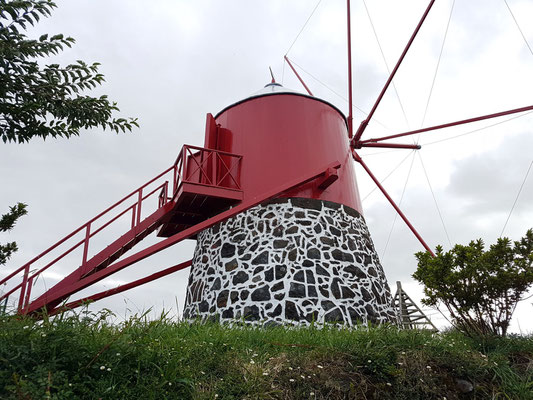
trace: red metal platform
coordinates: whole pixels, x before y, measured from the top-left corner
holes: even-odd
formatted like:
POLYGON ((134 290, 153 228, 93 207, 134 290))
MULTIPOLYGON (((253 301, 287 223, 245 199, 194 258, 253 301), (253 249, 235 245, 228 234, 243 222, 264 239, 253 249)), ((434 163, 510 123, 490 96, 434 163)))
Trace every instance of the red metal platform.
POLYGON ((174 191, 171 199, 175 206, 163 219, 157 235, 163 237, 168 237, 173 235, 229 208, 243 200, 243 194, 239 182, 242 156, 221 151, 185 145, 179 155, 174 165, 174 191))

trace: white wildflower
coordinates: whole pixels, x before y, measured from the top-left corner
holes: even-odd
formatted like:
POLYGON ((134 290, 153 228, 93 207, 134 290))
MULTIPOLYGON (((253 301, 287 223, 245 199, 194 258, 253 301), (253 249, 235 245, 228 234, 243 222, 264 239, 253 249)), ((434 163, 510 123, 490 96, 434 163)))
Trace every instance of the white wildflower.
POLYGON ((263 375, 264 376, 268 376, 268 372, 263 372, 262 376, 263 375))
POLYGON ((290 382, 294 382, 295 380, 291 378, 292 379, 289 379, 290 382))
POLYGON ((321 365, 317 365, 317 368, 322 369, 323 369, 323 366, 321 365))
POLYGON ((105 370, 106 369, 105 365, 101 365, 103 366, 100 366, 100 370, 105 370))

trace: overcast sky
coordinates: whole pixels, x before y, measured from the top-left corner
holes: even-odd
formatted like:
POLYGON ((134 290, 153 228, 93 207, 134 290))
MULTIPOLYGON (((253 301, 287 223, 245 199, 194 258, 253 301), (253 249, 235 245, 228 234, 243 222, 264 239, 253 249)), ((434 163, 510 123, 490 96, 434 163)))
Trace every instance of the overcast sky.
MULTIPOLYGON (((202 145, 206 112, 214 113, 260 89, 271 79, 267 68, 271 65, 277 80, 290 88, 305 91, 282 60, 287 49, 313 93, 347 112, 347 97, 345 0, 322 0, 296 42, 291 46, 318 1, 193 1, 84 0, 57 1, 58 8, 29 33, 33 35, 62 33, 76 38, 76 45, 50 61, 65 64, 79 59, 89 62, 99 61, 107 82, 91 95, 107 94, 120 105, 121 115, 139 117, 140 129, 121 135, 94 129, 75 138, 0 145, 1 213, 19 200, 28 204, 28 213, 9 234, 0 236, 0 242, 17 240, 20 250, 0 272, 0 277, 19 266, 172 164, 183 144, 202 145)), ((453 0, 440 0, 435 5, 394 80, 398 95, 391 86, 363 138, 381 136, 533 104, 533 57, 503 0, 456 0, 431 97, 428 101, 453 0)), ((516 118, 506 117, 397 140, 408 143, 419 141, 423 148, 419 152, 362 150, 361 154, 381 181, 394 170, 383 183, 430 246, 464 243, 482 237, 488 245, 499 237, 533 157, 532 114, 516 118), (439 207, 442 222, 435 204, 428 179, 439 207)), ((423 249, 399 218, 358 165, 358 182, 363 202, 364 214, 393 292, 398 279, 413 298, 420 299, 421 290, 410 277, 417 267, 413 254, 423 249)), ((353 0, 352 9, 354 101, 357 107, 368 112, 389 75, 362 0, 353 0)), ((394 66, 428 2, 422 1, 367 0, 367 5, 389 69, 394 66)), ((183 306, 188 270, 96 303, 92 308, 109 307, 121 316, 151 307, 157 312, 183 306)), ((195 242, 188 241, 137 264, 95 286, 88 293, 112 287, 191 258, 195 242)), ((533 171, 526 181, 503 234, 517 241, 533 224, 533 171)), ((525 0, 507 0, 526 39, 533 46, 533 2, 525 0)), ((512 330, 533 332, 532 299, 520 304, 512 330)), ((64 274, 78 265, 74 258, 50 271, 38 285, 50 287, 64 274)), ((366 116, 356 109, 354 126, 366 116)), ((157 242, 158 238, 147 238, 142 246, 157 242)), ((99 243, 108 244, 112 239, 103 237, 99 243)))

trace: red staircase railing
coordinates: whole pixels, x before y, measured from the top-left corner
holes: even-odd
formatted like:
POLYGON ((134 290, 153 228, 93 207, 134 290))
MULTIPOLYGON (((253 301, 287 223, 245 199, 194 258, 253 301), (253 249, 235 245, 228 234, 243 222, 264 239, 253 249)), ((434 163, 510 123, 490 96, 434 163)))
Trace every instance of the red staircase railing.
MULTIPOLYGON (((19 312, 28 304, 31 293, 31 289, 36 278, 77 249, 83 247, 81 260, 79 265, 84 266, 87 262, 89 251, 89 246, 92 238, 123 216, 131 211, 131 228, 137 227, 141 220, 141 214, 143 207, 143 203, 155 193, 160 191, 163 193, 168 193, 168 179, 145 194, 144 189, 175 169, 175 166, 171 166, 142 186, 132 192, 72 232, 16 270, 12 272, 6 277, 0 280, 0 286, 15 278, 22 272, 22 281, 0 296, 0 301, 6 298, 15 292, 20 289, 18 305, 19 312), (50 255, 55 250, 75 236, 80 233, 83 233, 83 239, 76 242, 41 268, 34 272, 30 272, 31 266, 44 257, 50 255), (133 199, 134 203, 122 209, 126 202, 133 199), (92 230, 97 221, 102 224, 97 228, 92 230), (110 215, 113 211, 119 211, 114 215, 110 215), (104 221, 106 217, 110 218, 104 221)), ((160 195, 158 203, 158 207, 165 205, 169 197, 160 195)))
POLYGON ((0 302, 19 290, 18 313, 28 308, 33 284, 39 276, 77 249, 82 249, 81 261, 75 265, 82 271, 89 260, 89 250, 91 241, 94 237, 126 214, 131 213, 131 231, 141 224, 143 204, 156 193, 159 192, 156 209, 149 212, 157 211, 168 204, 179 189, 182 183, 191 183, 217 187, 221 187, 240 190, 239 177, 242 156, 220 151, 185 145, 182 149, 175 163, 155 177, 114 204, 17 269, 4 278, 0 280, 0 286, 21 278, 21 282, 13 286, 0 296, 0 302), (32 271, 31 267, 46 256, 54 258, 36 271, 32 271), (78 235, 78 240, 61 253, 59 249, 78 235), (172 196, 169 196, 169 178, 173 179, 172 196), (162 181, 167 173, 169 177, 160 184, 156 181, 162 181), (128 205, 128 200, 135 200, 132 204, 128 205), (54 250, 59 251, 58 255, 54 255, 54 250))

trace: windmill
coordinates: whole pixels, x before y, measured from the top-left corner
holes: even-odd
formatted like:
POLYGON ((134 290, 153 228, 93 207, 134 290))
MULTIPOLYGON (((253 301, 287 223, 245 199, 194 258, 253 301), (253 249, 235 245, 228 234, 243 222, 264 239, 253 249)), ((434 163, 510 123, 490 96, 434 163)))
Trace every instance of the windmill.
MULTIPOLYGON (((274 188, 245 203, 246 190, 241 180, 248 154, 214 149, 209 140, 214 137, 218 140, 217 131, 222 132, 225 126, 217 127, 216 118, 207 117, 206 144, 202 149, 186 145, 175 163, 167 172, 169 183, 163 181, 155 191, 147 189, 148 185, 144 185, 111 209, 76 230, 85 234, 85 240, 78 245, 83 248, 82 267, 56 287, 47 292, 46 296, 31 298, 32 283, 43 270, 31 274, 32 264, 24 265, 18 272, 23 274, 21 285, 14 290, 22 289, 19 295, 21 312, 32 312, 45 305, 51 310, 58 306, 67 296, 149 255, 177 242, 179 238, 200 236, 200 232, 223 221, 226 217, 231 218, 249 209, 243 205, 255 206, 255 200, 261 204, 269 198, 276 198, 282 193, 300 185, 307 179, 314 179, 316 185, 330 191, 344 180, 336 163, 320 166, 306 175, 295 177, 285 185, 274 188), (101 218, 113 211, 131 216, 131 229, 99 254, 89 255, 89 243, 108 221, 100 222, 101 218), (173 235, 153 247, 116 262, 122 255, 156 228, 162 236, 173 235), (157 209, 146 216, 146 202, 159 195, 157 209), (211 186, 209 193, 194 192, 200 185, 211 186), (187 202, 206 211, 196 213, 187 208, 187 202), (177 210, 175 215, 171 215, 171 209, 177 210), (117 209, 125 203, 124 210, 117 209), (181 188, 178 194, 175 187, 181 188)), ((185 262, 114 290, 106 291, 90 297, 95 300, 161 277, 187 266, 191 263, 185 262)), ((353 155, 361 165, 366 166, 356 152, 359 147, 376 147, 383 144, 384 139, 364 141, 361 137, 370 116, 352 138, 353 155)), ((277 93, 246 100, 231 109, 262 99, 286 96, 308 98, 295 94, 277 93)), ((191 285, 190 302, 201 289, 191 285)), ((227 302, 232 302, 230 290, 227 302)), ((224 304, 224 296, 220 297, 220 303, 224 304)), ((71 307, 82 303, 76 301, 71 307)), ((150 186, 158 180, 152 180, 150 186)), ((311 312, 310 319, 315 318, 311 312)), ((164 178, 163 174, 156 179, 164 178)))

